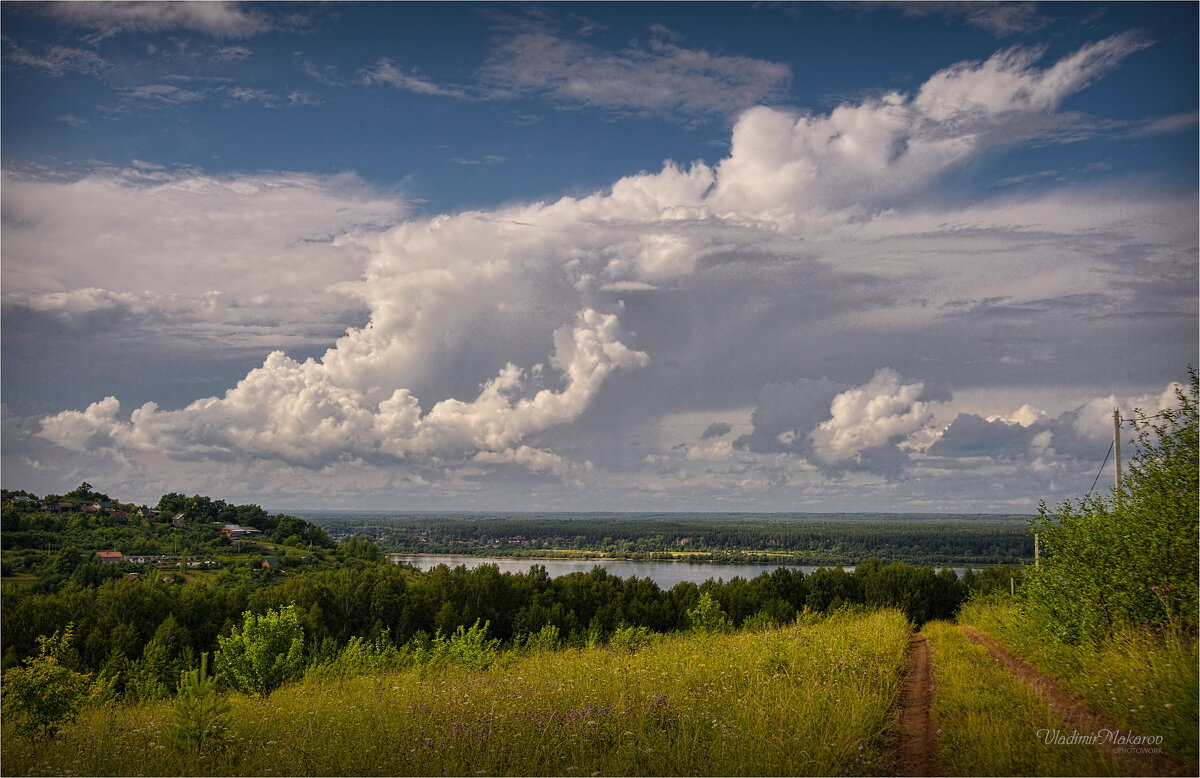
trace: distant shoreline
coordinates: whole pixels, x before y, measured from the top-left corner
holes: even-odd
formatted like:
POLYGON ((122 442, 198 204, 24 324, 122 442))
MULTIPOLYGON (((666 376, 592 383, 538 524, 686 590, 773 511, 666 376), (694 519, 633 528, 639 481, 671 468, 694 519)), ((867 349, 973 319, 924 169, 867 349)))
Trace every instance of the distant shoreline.
POLYGON ((823 521, 885 521, 889 518, 908 522, 933 521, 978 521, 1023 522, 1036 517, 1037 513, 987 512, 963 513, 941 512, 852 511, 848 512, 710 511, 532 511, 495 509, 491 510, 410 510, 333 508, 329 509, 297 508, 284 509, 270 508, 268 512, 294 515, 327 516, 338 519, 359 516, 377 518, 401 518, 410 517, 431 518, 440 516, 458 518, 478 517, 482 520, 501 519, 507 517, 554 518, 587 520, 591 519, 643 517, 649 519, 710 517, 714 519, 740 518, 751 519, 823 521))
MULTIPOLYGON (((607 556, 580 557, 562 556, 519 556, 499 554, 452 554, 428 552, 383 552, 393 563, 396 557, 405 558, 416 557, 430 559, 499 560, 534 563, 541 561, 554 562, 584 562, 593 561, 617 563, 642 564, 676 563, 720 567, 738 565, 761 567, 769 567, 774 563, 748 560, 725 561, 706 559, 631 559, 607 556)), ((838 568, 852 571, 858 566, 856 562, 833 563, 807 562, 779 562, 778 567, 825 568, 831 569, 838 568)), ((984 564, 927 564, 913 564, 914 567, 928 566, 938 570, 947 569, 962 571, 969 569, 979 570, 989 567, 1003 566, 994 563, 984 564)))

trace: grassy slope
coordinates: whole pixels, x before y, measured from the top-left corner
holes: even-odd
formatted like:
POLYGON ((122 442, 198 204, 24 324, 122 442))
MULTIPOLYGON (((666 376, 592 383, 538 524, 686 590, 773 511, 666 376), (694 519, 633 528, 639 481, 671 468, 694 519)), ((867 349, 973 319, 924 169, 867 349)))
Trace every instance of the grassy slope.
POLYGON ((486 672, 413 670, 344 681, 307 682, 288 686, 263 699, 232 695, 233 719, 225 746, 199 761, 178 755, 163 745, 172 707, 165 702, 87 711, 50 745, 32 746, 4 734, 6 774, 149 775, 193 774, 454 775, 492 774, 617 775, 799 775, 887 773, 888 717, 898 694, 910 626, 897 611, 868 615, 841 615, 776 631, 705 636, 668 636, 634 654, 599 648, 508 657, 486 672))
POLYGON ((1184 765, 1196 765, 1198 756, 1196 723, 1200 714, 1197 686, 1199 681, 1197 648, 1195 640, 1159 641, 1131 634, 1102 647, 1074 647, 1046 641, 1029 630, 1012 605, 970 603, 962 609, 958 620, 987 632, 1008 649, 1061 681, 1066 689, 1081 697, 1090 708, 1151 736, 1162 735, 1164 750, 1184 765))
POLYGON ((941 736, 940 756, 945 773, 949 775, 1122 775, 1126 771, 1091 745, 1047 745, 1036 735, 1041 729, 1070 731, 1035 694, 997 665, 982 647, 969 643, 959 628, 943 622, 930 622, 923 627, 931 646, 935 688, 934 712, 939 721, 941 736))

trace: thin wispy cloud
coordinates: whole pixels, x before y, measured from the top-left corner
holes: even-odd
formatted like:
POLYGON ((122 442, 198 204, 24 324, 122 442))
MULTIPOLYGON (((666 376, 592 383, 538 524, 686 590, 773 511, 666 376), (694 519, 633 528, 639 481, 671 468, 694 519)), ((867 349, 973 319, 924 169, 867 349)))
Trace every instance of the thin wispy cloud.
POLYGON ((899 4, 905 14, 911 16, 939 15, 962 20, 968 24, 986 30, 999 38, 1018 34, 1036 32, 1049 24, 1050 19, 1039 11, 1038 4, 1031 2, 982 2, 914 2, 899 4))
POLYGON ((226 46, 214 48, 213 55, 216 60, 222 62, 234 62, 244 60, 250 58, 253 54, 252 50, 243 46, 226 46))
POLYGON ((28 50, 8 38, 4 38, 4 57, 13 67, 37 69, 51 76, 59 77, 72 72, 82 73, 90 75, 99 75, 109 70, 112 66, 106 60, 95 52, 88 49, 58 45, 47 46, 39 53, 28 50))
POLYGON ((87 119, 69 114, 65 114, 58 117, 54 120, 78 129, 86 128, 90 126, 90 122, 87 119))
POLYGON ((66 24, 94 31, 97 40, 123 33, 146 33, 176 31, 193 31, 216 37, 237 38, 254 36, 272 30, 277 25, 259 9, 236 2, 215 1, 211 2, 52 2, 39 5, 39 10, 66 24))
POLYGON ((407 72, 396 65, 394 61, 388 58, 381 58, 372 67, 363 69, 360 74, 363 83, 369 85, 386 85, 401 90, 420 94, 453 97, 464 97, 464 92, 456 88, 441 86, 415 73, 407 72))
POLYGON ((1173 115, 1138 123, 1124 133, 1130 137, 1150 137, 1186 131, 1193 131, 1200 120, 1200 115, 1196 112, 1191 112, 1173 115))
POLYGON ((469 158, 455 157, 450 160, 455 164, 470 166, 502 164, 510 160, 502 155, 487 154, 479 158, 469 158))
POLYGON ((206 91, 191 89, 186 89, 170 84, 147 84, 124 90, 123 95, 134 100, 167 105, 179 105, 205 99, 206 91))
POLYGON ((790 69, 784 64, 746 57, 713 54, 702 49, 691 49, 676 44, 665 28, 656 29, 649 43, 635 43, 620 52, 606 51, 585 42, 568 39, 547 30, 527 30, 515 33, 495 46, 481 74, 485 82, 516 94, 546 95, 568 105, 589 106, 666 117, 729 116, 746 107, 778 97, 791 79, 790 69))
POLYGON ((230 87, 218 92, 238 103, 255 103, 266 108, 277 108, 283 106, 317 106, 323 104, 322 100, 308 93, 298 90, 285 93, 275 93, 265 89, 248 87, 230 87))

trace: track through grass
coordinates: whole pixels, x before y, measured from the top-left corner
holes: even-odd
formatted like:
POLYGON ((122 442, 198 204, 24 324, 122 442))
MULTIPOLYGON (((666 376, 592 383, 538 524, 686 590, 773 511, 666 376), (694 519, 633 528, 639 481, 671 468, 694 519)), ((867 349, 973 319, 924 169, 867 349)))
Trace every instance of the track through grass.
POLYGON ((1178 636, 1164 640, 1136 634, 1126 634, 1102 646, 1072 646, 1049 641, 1034 632, 1011 604, 967 603, 959 615, 960 623, 974 626, 994 638, 1003 648, 1060 681, 1065 690, 1081 698, 1088 708, 1125 726, 1153 736, 1162 736, 1165 753, 1194 774, 1200 763, 1200 739, 1196 730, 1200 715, 1200 697, 1197 693, 1200 663, 1195 636, 1178 636))
POLYGON ((1049 775, 1126 775, 1126 769, 1096 746, 1045 744, 1045 733, 1057 731, 1069 733, 1072 729, 1050 710, 1045 701, 999 665, 984 648, 969 641, 960 627, 943 622, 931 622, 923 628, 931 645, 933 671, 937 693, 934 700, 934 711, 941 724, 940 749, 941 761, 946 774, 979 776, 1002 775, 1036 776, 1049 775))

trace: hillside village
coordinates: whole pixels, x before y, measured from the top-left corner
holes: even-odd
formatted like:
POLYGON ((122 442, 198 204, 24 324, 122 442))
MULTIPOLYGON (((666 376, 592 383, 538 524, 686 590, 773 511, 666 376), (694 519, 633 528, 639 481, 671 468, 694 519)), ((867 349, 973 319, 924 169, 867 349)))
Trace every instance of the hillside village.
POLYGON ((136 581, 157 570, 162 583, 182 583, 186 575, 200 576, 231 567, 260 571, 279 571, 286 567, 319 566, 328 561, 322 555, 337 545, 322 528, 285 514, 270 515, 257 505, 233 505, 197 495, 164 494, 154 507, 121 501, 96 490, 86 482, 67 494, 39 496, 23 490, 1 490, 4 570, 5 580, 39 580, 61 576, 78 581, 93 581, 119 574, 136 581), (179 572, 174 575, 160 575, 166 569, 179 572))

